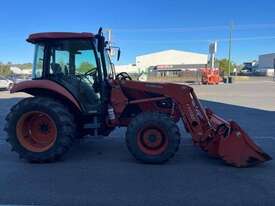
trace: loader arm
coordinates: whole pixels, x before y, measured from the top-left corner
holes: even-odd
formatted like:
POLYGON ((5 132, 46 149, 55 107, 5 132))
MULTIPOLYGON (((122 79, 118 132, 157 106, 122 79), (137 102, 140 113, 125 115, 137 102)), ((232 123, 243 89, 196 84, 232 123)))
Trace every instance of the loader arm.
POLYGON ((112 84, 112 90, 111 101, 116 113, 118 117, 128 105, 134 102, 138 103, 144 101, 156 101, 162 98, 170 98, 176 106, 187 130, 192 136, 193 143, 211 155, 221 158, 227 163, 237 167, 243 167, 266 161, 271 159, 271 157, 261 150, 238 125, 238 124, 232 121, 227 121, 216 115, 209 109, 204 109, 197 97, 192 87, 185 85, 170 83, 147 83, 135 81, 121 81, 115 80, 112 84), (160 95, 159 97, 142 99, 130 100, 123 91, 130 91, 139 91, 157 94, 160 95))

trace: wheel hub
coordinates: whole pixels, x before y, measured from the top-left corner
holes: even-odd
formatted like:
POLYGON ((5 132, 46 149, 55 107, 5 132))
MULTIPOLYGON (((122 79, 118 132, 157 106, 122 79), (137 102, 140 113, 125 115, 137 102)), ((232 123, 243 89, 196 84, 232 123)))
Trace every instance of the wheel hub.
POLYGON ((138 144, 140 148, 145 154, 152 155, 158 155, 162 153, 166 148, 168 143, 167 137, 166 136, 160 128, 156 127, 150 127, 141 130, 138 135, 138 144))
POLYGON ((154 135, 150 135, 148 138, 148 140, 152 143, 154 143, 157 139, 158 138, 154 135))
POLYGON ((17 136, 19 141, 24 148, 30 151, 35 152, 43 152, 51 148, 55 142, 56 141, 57 133, 57 128, 55 123, 53 119, 47 114, 43 112, 37 111, 31 111, 33 112, 28 112, 22 115, 17 123, 16 130, 17 136))
POLYGON ((45 124, 41 124, 40 127, 40 132, 44 134, 48 134, 49 132, 49 125, 45 124))

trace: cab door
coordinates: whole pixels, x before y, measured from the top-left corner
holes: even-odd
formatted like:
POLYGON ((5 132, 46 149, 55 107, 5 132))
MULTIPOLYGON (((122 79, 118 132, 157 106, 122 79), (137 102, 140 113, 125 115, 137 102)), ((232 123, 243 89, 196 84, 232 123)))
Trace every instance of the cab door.
POLYGON ((49 63, 50 67, 49 72, 49 78, 65 87, 69 91, 70 91, 82 106, 88 113, 96 111, 100 103, 100 93, 98 87, 98 68, 95 53, 91 43, 87 41, 83 40, 62 40, 54 42, 56 44, 50 46, 50 59, 49 63))

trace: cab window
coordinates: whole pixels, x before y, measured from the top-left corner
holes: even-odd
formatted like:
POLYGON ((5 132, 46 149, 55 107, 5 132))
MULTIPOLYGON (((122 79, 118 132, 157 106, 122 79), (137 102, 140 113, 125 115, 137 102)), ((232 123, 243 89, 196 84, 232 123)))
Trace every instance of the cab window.
POLYGON ((33 79, 41 78, 42 76, 43 71, 44 57, 44 48, 46 48, 42 45, 36 45, 35 49, 35 53, 33 67, 33 71, 32 75, 33 79))
POLYGON ((51 47, 50 75, 75 75, 84 74, 88 72, 92 72, 92 70, 97 71, 97 65, 94 50, 91 43, 85 40, 63 40, 59 41, 52 46, 51 47))
POLYGON ((83 74, 87 73, 88 72, 92 72, 93 69, 95 73, 97 68, 96 64, 97 65, 94 53, 90 50, 83 50, 77 53, 75 57, 75 64, 76 73, 83 74))

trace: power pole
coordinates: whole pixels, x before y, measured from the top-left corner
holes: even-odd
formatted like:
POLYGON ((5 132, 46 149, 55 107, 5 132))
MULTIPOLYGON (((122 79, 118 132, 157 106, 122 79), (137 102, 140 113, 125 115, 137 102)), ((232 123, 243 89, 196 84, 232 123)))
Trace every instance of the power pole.
POLYGON ((232 36, 233 26, 233 22, 231 22, 229 28, 229 51, 228 62, 229 76, 230 78, 231 70, 231 55, 232 41, 232 36))
POLYGON ((112 30, 111 29, 107 29, 106 31, 108 34, 108 41, 111 46, 112 43, 112 30))
POLYGON ((209 47, 209 51, 210 59, 209 58, 210 62, 210 68, 213 69, 214 69, 215 65, 215 59, 217 58, 215 58, 217 51, 217 41, 213 41, 215 42, 210 43, 209 47))
POLYGON ((105 31, 107 34, 108 38, 108 42, 110 49, 109 54, 112 58, 115 54, 114 51, 112 47, 113 42, 112 41, 112 29, 106 29, 105 31))

